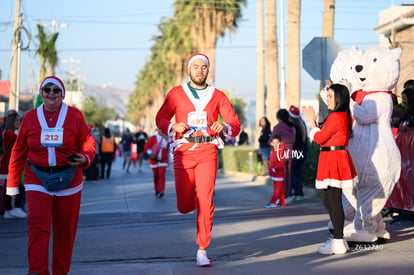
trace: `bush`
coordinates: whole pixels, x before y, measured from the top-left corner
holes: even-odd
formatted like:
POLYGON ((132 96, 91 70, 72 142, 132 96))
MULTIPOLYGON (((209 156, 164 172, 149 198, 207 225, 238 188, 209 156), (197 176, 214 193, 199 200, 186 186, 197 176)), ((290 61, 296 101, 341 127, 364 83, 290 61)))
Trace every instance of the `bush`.
POLYGON ((219 167, 225 171, 235 171, 248 173, 259 174, 263 174, 263 166, 259 161, 257 157, 257 149, 249 146, 225 146, 225 148, 219 151, 219 167))
POLYGON ((314 142, 309 142, 308 147, 308 153, 306 157, 303 169, 303 185, 309 187, 313 188, 315 187, 316 175, 317 171, 318 163, 320 148, 319 144, 318 144, 314 142))
MULTIPOLYGON (((261 162, 257 156, 257 149, 249 146, 225 146, 224 150, 219 150, 219 155, 218 168, 227 171, 234 171, 254 174, 259 175, 263 175, 265 171, 261 162)), ((315 184, 320 148, 320 146, 314 142, 310 142, 308 145, 308 152, 305 161, 302 173, 303 179, 303 185, 311 188, 315 188, 315 184)))

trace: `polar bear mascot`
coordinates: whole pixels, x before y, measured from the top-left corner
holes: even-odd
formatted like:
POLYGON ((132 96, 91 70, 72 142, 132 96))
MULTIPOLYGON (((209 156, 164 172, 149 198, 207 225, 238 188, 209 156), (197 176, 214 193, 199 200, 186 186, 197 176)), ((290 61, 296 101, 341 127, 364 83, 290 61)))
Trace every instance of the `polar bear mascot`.
POLYGON ((350 105, 351 112, 354 120, 352 137, 349 142, 348 150, 353 160, 359 181, 355 188, 343 188, 345 220, 344 238, 353 242, 375 242, 378 238, 389 239, 391 235, 385 229, 385 224, 382 218, 381 212, 393 190, 395 184, 399 179, 401 167, 401 160, 400 153, 391 130, 390 121, 393 106, 391 92, 399 78, 399 61, 402 51, 398 48, 392 50, 383 47, 373 46, 363 52, 355 48, 340 52, 331 69, 331 78, 333 82, 348 82, 352 99, 350 105))

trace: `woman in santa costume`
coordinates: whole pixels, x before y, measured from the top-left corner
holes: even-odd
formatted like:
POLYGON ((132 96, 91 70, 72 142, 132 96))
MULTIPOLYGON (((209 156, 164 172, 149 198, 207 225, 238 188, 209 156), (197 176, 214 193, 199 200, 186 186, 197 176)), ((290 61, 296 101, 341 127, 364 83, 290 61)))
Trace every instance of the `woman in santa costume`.
POLYGON ((18 188, 22 172, 27 160, 27 165, 24 175, 27 202, 28 218, 28 248, 29 274, 50 274, 48 269, 49 245, 51 230, 53 231, 53 251, 52 274, 69 274, 72 253, 78 221, 83 183, 82 168, 87 168, 91 163, 95 155, 95 141, 80 111, 63 103, 65 88, 61 80, 53 76, 44 78, 39 90, 43 103, 36 109, 28 112, 23 119, 16 142, 12 150, 7 185, 7 194, 12 196, 18 194, 18 188), (67 159, 68 154, 72 157, 67 159))
POLYGON ((165 184, 165 179, 166 169, 168 165, 169 145, 168 141, 168 137, 157 130, 156 134, 150 137, 144 146, 144 149, 150 157, 150 167, 152 167, 154 184, 155 194, 158 198, 162 198, 164 196, 165 184))
POLYGON ((352 133, 350 112, 349 107, 349 92, 347 88, 340 84, 332 84, 327 91, 327 102, 330 113, 320 130, 316 125, 317 115, 312 107, 303 107, 303 111, 309 122, 311 130, 310 134, 310 138, 321 145, 318 166, 316 181, 316 189, 324 189, 324 204, 327 209, 334 228, 333 239, 330 239, 318 248, 319 253, 324 254, 343 254, 347 252, 348 246, 346 242, 343 238, 344 216, 344 211, 342 205, 342 188, 353 187, 358 181, 352 159, 347 150, 349 138, 352 133))
POLYGON ((196 258, 198 266, 211 266, 211 262, 207 256, 206 250, 210 243, 214 211, 214 204, 212 200, 217 170, 217 148, 223 148, 224 144, 219 136, 221 132, 228 136, 236 137, 240 131, 240 121, 229 100, 225 94, 206 83, 209 70, 209 58, 203 54, 195 54, 189 58, 187 64, 190 81, 174 88, 169 91, 164 102, 156 116, 156 124, 162 133, 175 137, 174 148, 174 170, 178 211, 182 213, 190 213, 197 208, 197 233, 196 242, 199 247, 196 258), (217 121, 219 114, 224 119, 223 123, 217 121), (175 122, 170 121, 175 115, 175 122))

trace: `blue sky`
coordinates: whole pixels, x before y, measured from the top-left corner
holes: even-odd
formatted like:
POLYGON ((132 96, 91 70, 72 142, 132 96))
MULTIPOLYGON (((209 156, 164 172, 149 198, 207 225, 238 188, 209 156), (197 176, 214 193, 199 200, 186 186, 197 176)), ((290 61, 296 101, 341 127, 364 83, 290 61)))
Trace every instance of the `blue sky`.
MULTIPOLYGON (((150 54, 150 48, 153 44, 152 37, 157 34, 157 26, 162 16, 172 16, 174 0, 44 0, 40 1, 22 0, 21 10, 24 20, 23 25, 32 33, 32 40, 29 51, 21 52, 21 79, 20 86, 24 88, 31 87, 35 91, 40 59, 35 54, 36 44, 36 23, 51 24, 53 20, 62 24, 68 24, 68 27, 56 27, 59 37, 57 43, 58 54, 61 61, 72 58, 81 62, 72 66, 76 76, 79 72, 86 82, 92 84, 108 84, 133 90, 139 72, 150 54)), ((227 90, 231 90, 233 96, 251 100, 255 100, 256 78, 256 1, 248 0, 247 5, 242 11, 243 19, 234 33, 228 34, 218 40, 216 59, 216 88, 227 90)), ((336 0, 335 40, 345 49, 355 45, 363 49, 378 42, 378 35, 373 29, 378 25, 379 12, 391 6, 409 2, 394 0, 336 0)), ((0 68, 2 72, 2 80, 10 80, 11 48, 15 0, 1 0, 0 5, 0 68)), ((322 35, 323 0, 302 0, 301 31, 301 45, 303 49, 314 37, 322 35)), ((303 69, 301 82, 303 98, 314 98, 318 92, 319 82, 313 80, 303 69)), ((61 62, 56 70, 58 75, 65 78, 70 70, 70 64, 61 62)), ((46 27, 46 31, 52 31, 52 27, 46 27)))

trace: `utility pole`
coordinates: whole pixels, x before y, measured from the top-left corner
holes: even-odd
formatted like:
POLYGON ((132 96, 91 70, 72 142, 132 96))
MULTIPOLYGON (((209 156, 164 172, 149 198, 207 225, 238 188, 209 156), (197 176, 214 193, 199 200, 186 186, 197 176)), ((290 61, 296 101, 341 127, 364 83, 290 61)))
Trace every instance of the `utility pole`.
POLYGON ((50 27, 48 26, 52 27, 52 34, 54 34, 56 30, 56 27, 66 28, 70 25, 67 23, 61 23, 57 22, 54 20, 53 19, 51 24, 40 24, 44 27, 50 27))
MULTIPOLYGON (((79 64, 81 63, 81 60, 75 59, 72 56, 69 60, 65 60, 67 59, 62 60, 62 63, 66 63, 69 62, 70 64, 70 70, 69 74, 70 78, 69 85, 69 89, 70 95, 69 100, 70 105, 72 104, 72 100, 73 86, 73 75, 74 77, 73 65, 74 63, 79 64)), ((80 92, 80 88, 79 84, 81 83, 78 83, 78 89, 80 92)))
POLYGON ((20 49, 21 45, 20 38, 20 31, 22 22, 21 21, 21 11, 20 13, 21 5, 21 0, 16 0, 15 11, 14 25, 13 29, 12 50, 12 54, 11 77, 11 82, 9 98, 9 103, 8 110, 13 109, 17 111, 19 110, 19 92, 20 86, 19 88, 20 76, 20 49))

